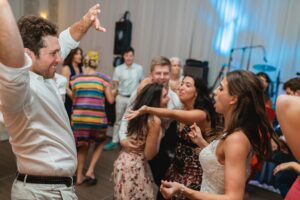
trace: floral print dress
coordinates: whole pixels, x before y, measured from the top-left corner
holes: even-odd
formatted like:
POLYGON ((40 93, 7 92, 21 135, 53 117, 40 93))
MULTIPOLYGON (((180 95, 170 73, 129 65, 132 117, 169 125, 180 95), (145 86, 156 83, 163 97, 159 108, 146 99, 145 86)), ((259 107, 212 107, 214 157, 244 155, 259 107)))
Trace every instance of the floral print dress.
MULTIPOLYGON (((185 186, 194 190, 200 191, 202 179, 202 169, 199 160, 199 154, 201 150, 198 146, 191 141, 188 135, 189 130, 189 126, 185 125, 181 130, 179 122, 177 126, 178 141, 176 146, 175 155, 171 165, 166 174, 165 179, 169 181, 175 181, 185 185, 185 186)), ((175 197, 171 199, 186 199, 181 197, 175 197)))
POLYGON ((119 200, 155 200, 154 196, 153 183, 154 183, 150 169, 147 161, 144 156, 144 149, 146 141, 146 136, 144 136, 138 143, 140 147, 141 151, 131 151, 122 149, 118 157, 114 163, 113 177, 114 185, 114 199, 119 200))

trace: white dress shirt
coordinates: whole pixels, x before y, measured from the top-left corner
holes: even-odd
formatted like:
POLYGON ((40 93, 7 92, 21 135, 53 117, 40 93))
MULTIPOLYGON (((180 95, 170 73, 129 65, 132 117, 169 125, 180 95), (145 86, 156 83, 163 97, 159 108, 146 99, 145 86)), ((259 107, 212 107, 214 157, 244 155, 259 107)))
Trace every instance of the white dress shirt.
POLYGON ((114 81, 118 81, 119 83, 118 90, 118 94, 124 96, 130 96, 135 89, 136 89, 139 84, 139 83, 143 78, 143 68, 142 66, 135 63, 131 63, 133 64, 129 67, 124 63, 124 64, 117 66, 114 71, 113 78, 114 81))
POLYGON ((64 103, 65 101, 66 96, 67 82, 67 78, 64 76, 57 73, 55 73, 54 80, 56 84, 56 85, 58 88, 60 94, 63 101, 64 103))
MULTIPOLYGON (((77 154, 73 135, 61 95, 54 79, 45 79, 41 76, 30 71, 31 63, 29 56, 25 54, 26 60, 26 65, 21 68, 10 68, 0 63, 0 90, 1 108, 6 126, 9 132, 12 148, 17 160, 17 167, 19 172, 25 174, 47 176, 72 176, 75 172, 77 165, 77 154)), ((74 41, 68 29, 60 34, 59 41, 61 48, 62 59, 74 48, 78 47, 78 42, 74 41)))

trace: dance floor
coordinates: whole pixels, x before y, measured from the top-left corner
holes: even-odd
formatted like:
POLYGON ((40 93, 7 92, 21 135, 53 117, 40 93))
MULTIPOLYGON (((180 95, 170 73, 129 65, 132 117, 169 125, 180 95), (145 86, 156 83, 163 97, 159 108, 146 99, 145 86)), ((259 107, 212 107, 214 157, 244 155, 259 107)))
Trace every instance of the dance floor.
MULTIPOLYGON (((99 162, 97 164, 95 173, 99 183, 95 186, 81 186, 76 188, 76 192, 79 200, 113 200, 113 184, 110 179, 114 160, 115 160, 118 154, 118 150, 114 150, 112 151, 104 151, 100 158, 99 162)), ((15 158, 11 150, 10 144, 6 141, 0 143, 0 200, 10 200, 10 194, 11 186, 15 176, 16 170, 15 158)), ((274 193, 252 186, 248 186, 247 189, 249 196, 248 200, 281 200, 282 198, 278 195, 274 193)))

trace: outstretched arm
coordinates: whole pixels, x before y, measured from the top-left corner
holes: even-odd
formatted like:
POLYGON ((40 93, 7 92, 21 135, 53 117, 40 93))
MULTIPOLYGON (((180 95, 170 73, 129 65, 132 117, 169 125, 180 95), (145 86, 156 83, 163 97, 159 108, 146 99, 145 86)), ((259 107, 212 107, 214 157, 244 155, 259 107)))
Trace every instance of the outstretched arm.
POLYGON ((300 143, 300 122, 299 118, 300 114, 300 97, 294 96, 284 96, 286 95, 278 97, 276 105, 276 111, 280 126, 286 139, 287 143, 291 149, 296 158, 300 161, 300 147, 299 149, 300 143))
POLYGON ((0 0, 0 62, 5 65, 10 67, 14 67, 18 68, 23 66, 25 61, 24 58, 24 49, 21 37, 18 29, 12 12, 8 2, 7 0, 0 0))
POLYGON ((75 23, 70 27, 70 33, 72 37, 75 41, 80 41, 81 39, 89 29, 89 28, 93 26, 97 31, 105 32, 106 30, 105 28, 101 26, 100 21, 97 16, 101 12, 100 8, 100 4, 97 4, 92 7, 89 10, 82 18, 82 19, 75 23))
POLYGON ((296 172, 296 173, 300 175, 300 164, 296 162, 286 162, 288 163, 284 163, 277 165, 275 169, 274 170, 274 174, 276 174, 281 171, 288 170, 292 170, 296 172))
POLYGON ((197 123, 197 124, 206 120, 207 114, 203 111, 198 109, 190 110, 173 110, 166 108, 160 108, 154 107, 142 106, 139 110, 133 111, 129 111, 129 114, 127 114, 126 118, 130 120, 140 115, 147 113, 159 116, 160 117, 166 118, 170 118, 186 124, 191 125, 195 122, 197 123))

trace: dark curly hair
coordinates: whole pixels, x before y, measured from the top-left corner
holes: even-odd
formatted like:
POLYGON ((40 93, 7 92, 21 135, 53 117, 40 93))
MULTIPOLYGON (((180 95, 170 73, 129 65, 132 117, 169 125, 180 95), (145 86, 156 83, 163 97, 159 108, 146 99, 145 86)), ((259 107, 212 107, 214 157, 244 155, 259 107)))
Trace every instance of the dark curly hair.
POLYGON ((49 21, 40 17, 34 16, 22 16, 18 21, 18 27, 23 41, 24 47, 30 49, 38 58, 39 56, 39 50, 44 47, 44 44, 43 37, 50 35, 53 36, 57 36, 58 30, 56 25, 49 21))

